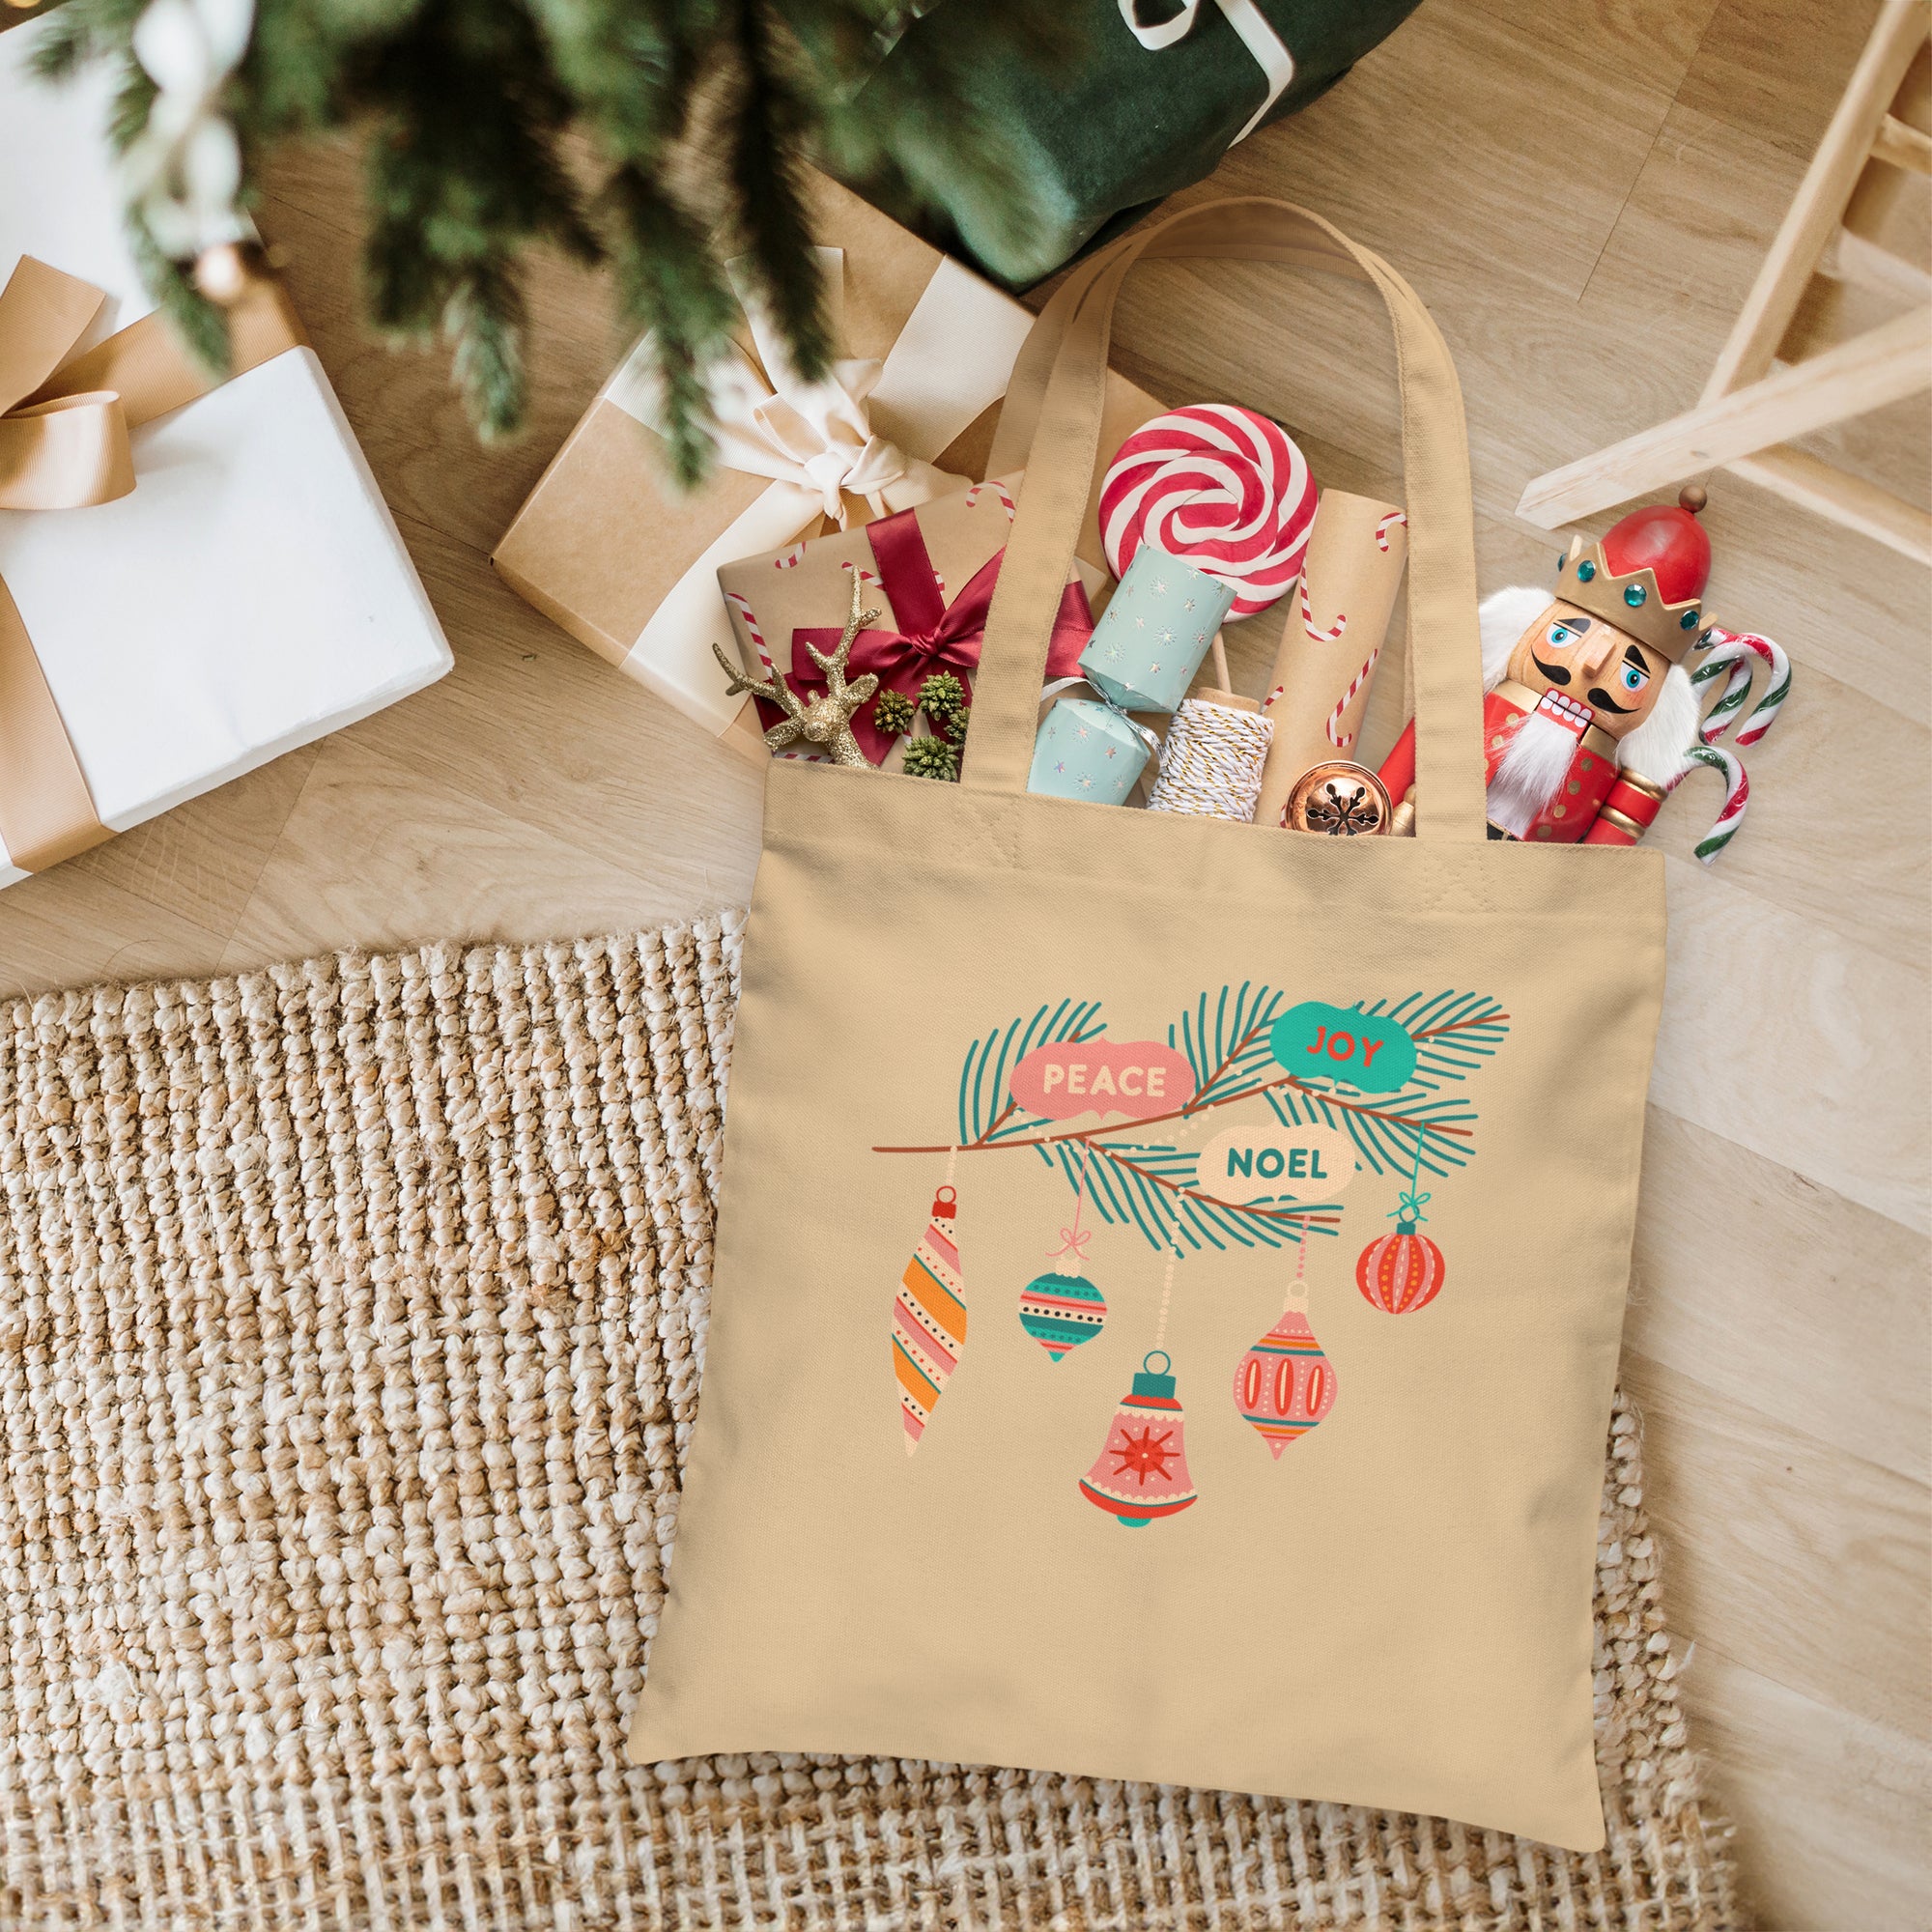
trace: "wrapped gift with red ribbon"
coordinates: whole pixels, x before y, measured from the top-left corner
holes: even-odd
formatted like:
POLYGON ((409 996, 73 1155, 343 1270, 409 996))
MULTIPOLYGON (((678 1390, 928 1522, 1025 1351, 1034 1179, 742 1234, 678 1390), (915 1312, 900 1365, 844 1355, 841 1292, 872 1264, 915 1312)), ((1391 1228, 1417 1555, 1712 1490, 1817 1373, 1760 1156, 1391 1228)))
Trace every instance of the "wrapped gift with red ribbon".
MULTIPOLYGON (((807 646, 831 654, 841 639, 853 570, 861 574, 864 607, 880 612, 874 623, 857 633, 846 670, 849 680, 870 671, 887 688, 916 700, 927 676, 949 670, 970 689, 1020 483, 1017 475, 959 489, 857 527, 720 567, 718 578, 748 672, 784 671, 793 688, 809 698, 825 683, 807 646)), ((1083 582, 1070 577, 1056 616, 1047 668, 1048 678, 1076 676, 1078 657, 1094 622, 1083 582)), ((873 763, 886 762, 898 740, 877 724, 870 701, 853 717, 854 736, 873 763)), ((763 723, 773 724, 782 714, 761 703, 763 723)))

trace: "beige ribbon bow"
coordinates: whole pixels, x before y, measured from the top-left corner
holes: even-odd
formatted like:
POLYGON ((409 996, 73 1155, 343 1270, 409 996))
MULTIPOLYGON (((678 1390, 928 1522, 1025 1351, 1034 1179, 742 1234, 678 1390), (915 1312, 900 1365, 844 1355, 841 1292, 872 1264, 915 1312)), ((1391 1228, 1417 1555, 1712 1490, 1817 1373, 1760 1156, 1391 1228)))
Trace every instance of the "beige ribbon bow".
MULTIPOLYGON (((144 317, 81 355, 73 355, 106 299, 99 289, 29 257, 22 257, 0 294, 0 511, 48 512, 92 506, 123 497, 136 487, 128 432, 210 392, 220 381, 194 364, 158 313, 144 317)), ((19 610, 0 580, 0 838, 12 863, 26 871, 42 871, 107 838, 19 610)), ((298 322, 273 283, 256 282, 229 313, 232 372, 252 368, 303 341, 298 322)))
MULTIPOLYGON (((714 415, 719 460, 726 468, 792 486, 808 494, 822 516, 845 527, 849 514, 847 497, 865 500, 874 518, 913 506, 965 483, 872 431, 867 405, 886 367, 880 359, 835 359, 824 379, 810 384, 799 376, 756 287, 733 265, 732 281, 747 322, 753 355, 735 343, 706 372, 707 398, 714 415)), ((639 358, 621 406, 662 435, 666 431, 662 393, 648 357, 639 358)), ((835 257, 832 275, 843 271, 835 257)))

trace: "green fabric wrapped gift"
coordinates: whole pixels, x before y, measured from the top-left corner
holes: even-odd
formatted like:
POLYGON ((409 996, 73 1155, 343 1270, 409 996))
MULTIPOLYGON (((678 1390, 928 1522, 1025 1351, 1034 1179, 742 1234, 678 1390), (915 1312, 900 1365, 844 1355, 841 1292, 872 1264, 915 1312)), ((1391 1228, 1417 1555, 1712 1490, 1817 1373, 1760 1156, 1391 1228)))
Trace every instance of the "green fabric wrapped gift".
POLYGON ((1137 220, 1151 204, 1211 172, 1231 145, 1259 126, 1295 111, 1322 93, 1412 12, 1419 0, 1053 0, 1071 14, 1083 49, 1073 63, 1037 66, 988 32, 973 0, 943 0, 923 11, 907 9, 897 37, 854 102, 863 121, 867 100, 886 99, 908 63, 943 63, 962 75, 980 125, 1009 145, 1007 159, 1024 199, 1017 211, 1001 207, 946 148, 942 129, 903 136, 875 160, 844 169, 850 186, 1010 288, 1026 287, 1137 220), (944 212, 937 233, 931 210, 944 212))

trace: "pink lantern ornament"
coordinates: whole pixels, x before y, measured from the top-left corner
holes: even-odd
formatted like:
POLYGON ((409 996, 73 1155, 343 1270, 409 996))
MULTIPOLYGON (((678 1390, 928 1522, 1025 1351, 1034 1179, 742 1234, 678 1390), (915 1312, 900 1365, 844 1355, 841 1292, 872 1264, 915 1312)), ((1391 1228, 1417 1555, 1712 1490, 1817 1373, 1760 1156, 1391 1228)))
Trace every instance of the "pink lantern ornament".
POLYGON ((1323 1420, 1334 1406, 1339 1387, 1334 1368, 1315 1337, 1307 1318, 1305 1275, 1306 1235, 1282 1314, 1274 1325, 1244 1353, 1236 1367, 1233 1393, 1237 1413, 1261 1435, 1277 1463, 1286 1447, 1323 1420))

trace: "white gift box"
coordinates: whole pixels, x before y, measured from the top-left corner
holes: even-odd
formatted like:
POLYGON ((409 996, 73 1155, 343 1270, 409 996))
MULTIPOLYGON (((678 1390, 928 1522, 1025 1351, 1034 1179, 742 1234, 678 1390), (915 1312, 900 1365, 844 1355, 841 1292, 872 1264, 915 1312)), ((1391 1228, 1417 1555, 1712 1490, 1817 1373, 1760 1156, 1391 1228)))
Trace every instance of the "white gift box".
MULTIPOLYGON (((0 577, 14 599, 102 824, 118 833, 400 699, 444 674, 453 659, 382 497, 315 355, 304 347, 281 354, 131 435, 136 489, 121 499, 82 509, 0 512, 0 577)), ((120 195, 103 131, 110 85, 97 70, 57 90, 31 78, 28 64, 42 27, 34 22, 0 34, 0 284, 26 254, 95 285, 109 296, 86 347, 153 309, 123 237, 120 195)), ((26 877, 0 847, 0 887, 26 877)))

